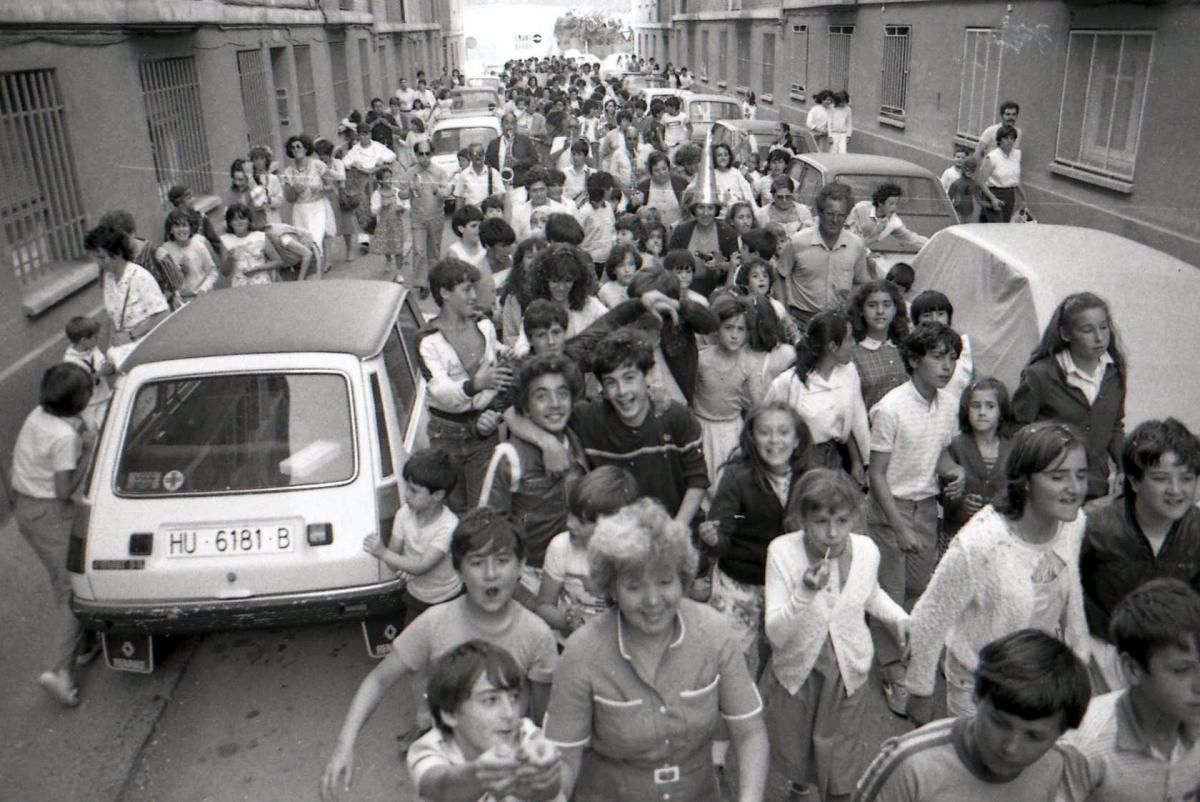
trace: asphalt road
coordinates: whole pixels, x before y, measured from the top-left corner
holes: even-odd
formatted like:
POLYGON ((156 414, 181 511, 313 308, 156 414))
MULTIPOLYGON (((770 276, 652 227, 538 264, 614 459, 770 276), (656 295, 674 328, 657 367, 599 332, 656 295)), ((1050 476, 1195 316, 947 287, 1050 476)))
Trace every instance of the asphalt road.
MULTIPOLYGON (((367 656, 360 628, 350 625, 215 634, 172 641, 153 675, 109 671, 99 660, 82 673, 82 704, 73 710, 60 707, 34 681, 45 666, 48 644, 41 627, 41 613, 51 602, 44 570, 11 523, 0 528, 0 733, 0 801, 9 802, 291 802, 317 799, 318 780, 355 687, 375 663, 367 656)), ((349 800, 410 800, 416 798, 403 767, 402 747, 415 700, 397 692, 387 699, 358 737, 356 777, 349 800)), ((873 680, 871 716, 861 730, 872 745, 907 729, 907 724, 888 713, 873 680)), ((385 270, 379 257, 362 257, 334 268, 333 277, 382 278, 385 270)), ((782 784, 774 777, 769 799, 785 799, 782 784)))

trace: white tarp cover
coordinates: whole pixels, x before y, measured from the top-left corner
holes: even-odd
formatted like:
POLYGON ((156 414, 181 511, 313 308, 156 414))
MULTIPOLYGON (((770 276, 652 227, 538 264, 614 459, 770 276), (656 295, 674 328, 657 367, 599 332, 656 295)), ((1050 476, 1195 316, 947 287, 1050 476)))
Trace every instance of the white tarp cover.
POLYGON ((937 233, 912 261, 916 276, 912 296, 928 288, 944 292, 955 306, 954 328, 969 335, 974 352, 976 376, 995 375, 1015 391, 1019 376, 1057 304, 1070 293, 1092 291, 1107 301, 1129 365, 1126 417, 1126 431, 1141 421, 1173 415, 1195 432, 1200 432, 1200 269, 1145 245, 1104 231, 1071 226, 968 224, 952 226, 937 233))

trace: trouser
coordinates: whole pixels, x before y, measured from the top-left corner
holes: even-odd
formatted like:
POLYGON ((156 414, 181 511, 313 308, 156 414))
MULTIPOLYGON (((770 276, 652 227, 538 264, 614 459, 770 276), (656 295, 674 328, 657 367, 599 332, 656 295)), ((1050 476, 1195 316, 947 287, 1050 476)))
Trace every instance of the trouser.
POLYGON ((443 222, 441 218, 433 220, 420 220, 414 218, 412 222, 413 275, 412 287, 428 287, 428 270, 440 259, 443 222))
POLYGON ((984 209, 984 222, 991 223, 1006 223, 1010 222, 1015 211, 1016 187, 989 187, 990 192, 1003 204, 999 210, 994 210, 989 207, 984 209))
MULTIPOLYGON (((901 551, 896 532, 873 497, 868 504, 867 522, 869 534, 880 550, 879 585, 895 601, 910 611, 926 587, 936 565, 938 524, 936 496, 916 501, 894 498, 894 503, 904 524, 913 532, 918 541, 918 549, 914 554, 901 551)), ((894 681, 903 676, 900 647, 891 629, 872 620, 872 629, 880 665, 888 679, 894 681)))
POLYGON ((14 514, 18 529, 47 570, 53 595, 52 607, 47 611, 46 629, 50 633, 52 669, 74 672, 75 658, 83 636, 82 628, 71 610, 71 586, 67 563, 67 555, 75 509, 71 500, 34 498, 14 491, 14 514))
POLYGON ((431 414, 427 427, 430 446, 441 450, 449 456, 457 474, 455 488, 446 496, 446 503, 454 513, 460 516, 477 505, 491 455, 498 442, 498 435, 494 432, 486 437, 480 437, 475 429, 474 422, 462 422, 448 419, 431 414))

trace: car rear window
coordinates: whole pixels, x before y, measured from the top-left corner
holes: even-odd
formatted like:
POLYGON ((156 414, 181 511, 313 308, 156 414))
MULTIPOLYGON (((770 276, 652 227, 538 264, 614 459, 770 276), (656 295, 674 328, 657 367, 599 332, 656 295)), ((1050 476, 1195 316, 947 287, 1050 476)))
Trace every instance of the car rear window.
POLYGON ((437 130, 433 133, 432 138, 433 149, 436 154, 456 154, 460 150, 472 144, 481 144, 485 145, 498 136, 497 131, 490 127, 474 127, 472 128, 452 128, 437 130))
POLYGON ((742 119, 742 109, 735 103, 712 101, 693 101, 689 106, 689 115, 692 120, 707 120, 742 119))
POLYGON ((121 448, 114 490, 123 496, 151 496, 276 490, 351 481, 357 465, 348 384, 341 374, 269 372, 189 377, 151 382, 138 389, 121 448))
POLYGON ((843 174, 837 176, 836 181, 850 185, 855 201, 870 200, 876 187, 885 182, 897 184, 903 193, 897 204, 897 213, 903 217, 920 215, 931 216, 948 216, 948 211, 945 206, 939 199, 939 195, 943 193, 940 186, 935 187, 933 181, 926 177, 914 176, 843 174))

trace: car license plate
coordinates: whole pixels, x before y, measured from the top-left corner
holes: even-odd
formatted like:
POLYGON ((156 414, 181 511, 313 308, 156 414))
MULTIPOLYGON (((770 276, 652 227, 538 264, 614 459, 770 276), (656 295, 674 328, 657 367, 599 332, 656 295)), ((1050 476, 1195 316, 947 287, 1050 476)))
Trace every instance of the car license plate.
POLYGON ((152 673, 154 668, 154 659, 153 638, 149 635, 135 635, 119 636, 106 633, 100 633, 106 663, 111 669, 140 673, 152 673))
POLYGON ((211 557, 249 555, 268 555, 292 552, 295 546, 297 528, 291 524, 268 523, 264 524, 232 524, 226 527, 200 527, 196 528, 170 527, 160 530, 160 540, 169 558, 211 557))

